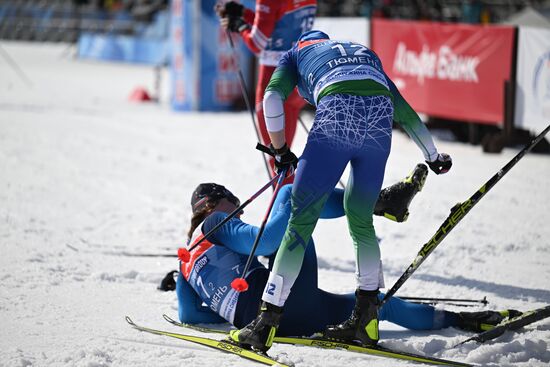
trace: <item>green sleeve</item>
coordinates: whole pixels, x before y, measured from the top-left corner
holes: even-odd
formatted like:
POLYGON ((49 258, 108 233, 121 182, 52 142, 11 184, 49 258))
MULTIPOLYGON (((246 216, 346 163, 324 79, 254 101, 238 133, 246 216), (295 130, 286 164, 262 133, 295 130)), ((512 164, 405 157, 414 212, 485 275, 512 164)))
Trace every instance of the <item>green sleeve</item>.
POLYGON ((437 158, 438 153, 430 133, 429 131, 418 115, 403 97, 398 90, 393 82, 387 77, 389 83, 391 94, 392 92, 394 103, 394 121, 400 125, 421 150, 426 160, 431 161, 437 158))
POLYGON ((275 91, 279 93, 285 101, 297 84, 297 76, 295 72, 290 67, 278 66, 275 70, 265 91, 275 91))

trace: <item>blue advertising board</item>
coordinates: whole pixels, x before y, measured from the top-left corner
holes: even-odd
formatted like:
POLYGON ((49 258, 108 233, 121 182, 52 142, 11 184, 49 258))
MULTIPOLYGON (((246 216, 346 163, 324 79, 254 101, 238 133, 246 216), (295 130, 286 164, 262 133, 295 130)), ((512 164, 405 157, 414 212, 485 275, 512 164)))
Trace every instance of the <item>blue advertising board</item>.
MULTIPOLYGON (((253 86, 249 77, 253 56, 241 40, 239 35, 233 35, 235 50, 230 47, 227 33, 220 26, 219 19, 213 10, 217 0, 173 0, 171 4, 171 24, 170 41, 171 45, 172 109, 182 111, 196 110, 201 111, 223 111, 230 110, 237 103, 243 100, 238 73, 240 69, 244 76, 249 90, 253 86)), ((254 1, 242 2, 247 7, 254 7, 254 1)))

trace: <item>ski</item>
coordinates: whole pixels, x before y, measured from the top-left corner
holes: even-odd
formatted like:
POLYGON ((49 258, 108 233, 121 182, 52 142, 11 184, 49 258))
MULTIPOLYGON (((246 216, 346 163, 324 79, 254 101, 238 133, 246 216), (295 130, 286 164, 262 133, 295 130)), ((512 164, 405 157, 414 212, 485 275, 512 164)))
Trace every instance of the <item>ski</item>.
MULTIPOLYGON (((473 366, 470 364, 432 357, 419 355, 411 353, 398 351, 381 346, 371 347, 365 347, 357 344, 325 339, 321 337, 274 337, 274 343, 309 346, 317 347, 325 349, 335 349, 389 358, 405 360, 434 365, 461 366, 473 366)), ((227 331, 216 328, 212 328, 193 325, 178 322, 166 315, 163 315, 164 319, 173 325, 201 332, 227 335, 227 331)))
MULTIPOLYGON (((205 333, 223 334, 227 334, 229 330, 226 330, 218 328, 213 328, 200 326, 192 324, 182 323, 173 319, 167 315, 163 313, 163 318, 168 322, 173 325, 205 333)), ((229 323, 226 324, 229 325, 229 323)))
POLYGON ((475 341, 481 343, 494 339, 500 336, 505 332, 509 330, 516 330, 530 324, 544 319, 550 317, 550 305, 529 311, 528 311, 516 317, 508 319, 491 329, 475 335, 459 343, 455 347, 471 341, 475 341))
POLYGON ((419 355, 413 353, 398 351, 382 346, 365 347, 357 344, 337 341, 314 337, 310 338, 306 337, 275 337, 273 342, 277 343, 308 346, 319 347, 325 349, 335 349, 383 357, 410 361, 434 365, 457 366, 474 366, 470 364, 432 357, 419 355))
POLYGON ((153 334, 166 336, 183 340, 215 349, 224 352, 233 354, 243 358, 269 366, 288 367, 294 366, 290 364, 285 364, 277 360, 270 357, 266 354, 243 348, 227 340, 220 340, 197 336, 174 333, 166 331, 154 329, 138 325, 133 322, 130 317, 126 316, 126 320, 131 326, 140 331, 147 332, 153 334))

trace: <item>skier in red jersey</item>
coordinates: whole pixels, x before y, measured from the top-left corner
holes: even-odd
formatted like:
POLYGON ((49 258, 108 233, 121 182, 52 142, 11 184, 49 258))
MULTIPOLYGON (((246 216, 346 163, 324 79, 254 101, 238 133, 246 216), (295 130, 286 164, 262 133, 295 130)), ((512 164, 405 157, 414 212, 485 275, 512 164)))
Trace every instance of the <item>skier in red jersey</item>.
MULTIPOLYGON (((301 34, 311 29, 313 25, 317 4, 317 0, 257 0, 255 12, 234 1, 218 4, 215 9, 221 19, 221 27, 240 34, 247 47, 258 57, 259 63, 258 79, 255 93, 256 115, 263 144, 270 146, 271 142, 266 128, 262 103, 265 89, 282 54, 291 48, 301 34)), ((293 140, 300 111, 304 107, 305 102, 295 89, 284 103, 286 142, 290 146, 293 140)), ((273 160, 270 161, 272 176, 274 175, 273 166, 273 160)))

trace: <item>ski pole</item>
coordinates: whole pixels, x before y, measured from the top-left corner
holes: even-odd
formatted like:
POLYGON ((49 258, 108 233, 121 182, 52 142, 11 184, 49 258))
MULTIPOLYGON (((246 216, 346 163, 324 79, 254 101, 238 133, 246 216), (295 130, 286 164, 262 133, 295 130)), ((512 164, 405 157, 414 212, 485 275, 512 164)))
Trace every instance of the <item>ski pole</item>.
POLYGON ((141 253, 121 252, 103 252, 103 254, 108 255, 118 256, 137 257, 177 257, 177 255, 172 253, 141 253))
POLYGON ((485 195, 519 160, 544 138, 550 129, 550 124, 514 157, 500 170, 494 175, 478 190, 467 200, 461 203, 456 204, 451 210, 451 212, 447 218, 428 242, 424 244, 413 261, 406 270, 387 293, 382 300, 380 306, 384 304, 389 298, 393 296, 396 292, 416 270, 451 231, 485 195))
MULTIPOLYGON (((301 126, 302 126, 305 131, 308 136, 310 131, 300 116, 298 116, 298 120, 301 126)), ((338 182, 342 189, 344 189, 346 188, 345 185, 341 179, 340 178, 338 182)))
POLYGON ((498 337, 508 330, 516 330, 527 325, 541 320, 550 317, 550 305, 530 311, 528 311, 518 316, 505 321, 491 329, 475 335, 453 346, 453 348, 471 341, 475 341, 481 343, 498 337))
POLYGON ((20 78, 20 79, 24 81, 28 88, 33 87, 33 83, 23 71, 19 65, 17 64, 6 50, 0 46, 0 51, 6 61, 12 68, 20 78))
POLYGON ((277 195, 279 190, 282 186, 283 181, 286 177, 287 169, 285 169, 279 174, 279 178, 276 185, 270 202, 252 247, 241 277, 242 278, 235 278, 231 284, 232 288, 239 292, 245 292, 248 288, 248 284, 244 277, 245 277, 248 270, 255 255, 256 250, 260 239, 263 233, 269 216, 271 212, 277 195))
POLYGON ((178 257, 182 262, 187 263, 190 259, 190 252, 194 249, 212 234, 216 231, 223 225, 233 218, 239 213, 262 193, 268 188, 272 186, 275 181, 280 180, 284 176, 280 173, 275 176, 265 185, 242 204, 238 207, 219 223, 213 228, 209 231, 198 241, 188 249, 184 248, 178 248, 178 257))
MULTIPOLYGON (((237 68, 239 79, 241 92, 247 108, 251 116, 253 126, 258 142, 261 141, 259 132, 257 126, 255 116, 255 110, 250 104, 248 90, 245 81, 237 56, 230 30, 226 30, 226 35, 231 49, 233 61, 237 68)), ((266 171, 269 177, 271 177, 271 173, 268 162, 265 156, 262 155, 262 157, 266 171)))
POLYGON ((414 303, 449 303, 449 302, 457 304, 460 303, 473 303, 471 304, 479 303, 485 305, 489 303, 485 297, 480 300, 465 299, 455 298, 448 298, 426 297, 417 297, 403 296, 399 296, 400 299, 406 300, 410 301, 414 303))

